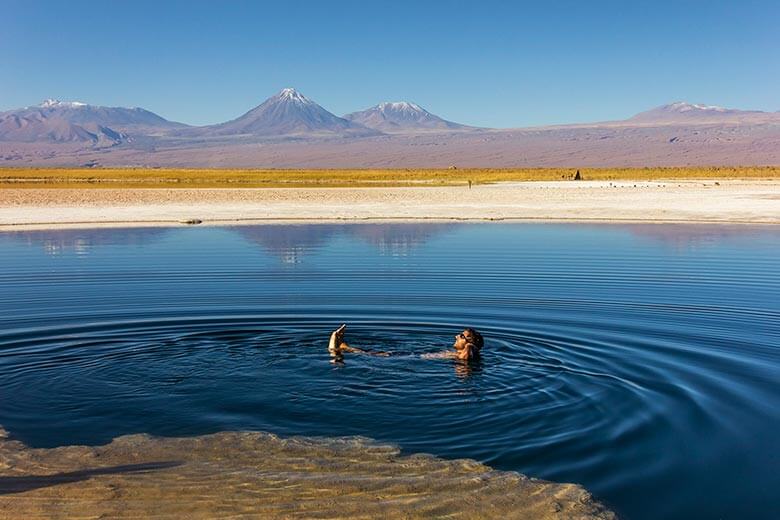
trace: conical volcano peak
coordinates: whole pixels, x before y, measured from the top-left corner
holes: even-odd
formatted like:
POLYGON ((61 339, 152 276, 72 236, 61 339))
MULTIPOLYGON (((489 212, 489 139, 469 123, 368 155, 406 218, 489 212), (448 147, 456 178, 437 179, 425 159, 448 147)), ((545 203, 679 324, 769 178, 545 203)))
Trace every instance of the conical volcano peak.
POLYGON ((290 101, 307 104, 313 103, 312 101, 293 88, 284 88, 275 96, 281 100, 290 101))
POLYGON ((243 115, 231 121, 210 127, 217 135, 253 135, 278 137, 285 136, 308 136, 347 135, 351 136, 368 135, 376 135, 377 132, 334 115, 293 88, 284 88, 276 94, 243 115))

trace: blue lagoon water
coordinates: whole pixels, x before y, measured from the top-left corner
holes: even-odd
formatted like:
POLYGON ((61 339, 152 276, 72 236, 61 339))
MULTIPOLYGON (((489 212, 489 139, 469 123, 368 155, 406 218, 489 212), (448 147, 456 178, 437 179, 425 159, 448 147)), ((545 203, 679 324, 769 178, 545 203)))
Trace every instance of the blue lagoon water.
POLYGON ((141 432, 167 436, 193 435, 226 430, 262 430, 284 435, 327 436, 359 435, 397 444, 406 452, 425 452, 449 458, 473 458, 497 468, 552 480, 580 483, 624 518, 773 518, 780 505, 780 228, 740 226, 493 224, 368 224, 45 231, 0 234, 0 424, 15 438, 35 447, 105 443, 119 435, 141 432), (450 347, 454 333, 473 325, 487 338, 482 361, 470 364, 420 357, 450 347), (332 363, 326 349, 329 332, 343 321, 349 325, 347 339, 353 345, 392 352, 391 358, 349 354, 343 363, 332 363))

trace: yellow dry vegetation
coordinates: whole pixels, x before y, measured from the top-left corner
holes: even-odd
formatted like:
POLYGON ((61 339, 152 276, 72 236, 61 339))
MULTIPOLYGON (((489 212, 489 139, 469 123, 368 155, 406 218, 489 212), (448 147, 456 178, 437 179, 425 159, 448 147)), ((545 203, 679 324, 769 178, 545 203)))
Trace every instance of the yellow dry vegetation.
MULTIPOLYGON (((504 182, 572 180, 578 170, 574 168, 525 168, 511 169, 457 168, 437 169, 171 169, 143 168, 83 168, 79 169, 57 168, 0 168, 0 188, 120 188, 210 188, 315 187, 383 187, 406 186, 440 186, 504 182)), ((636 180, 761 179, 780 179, 780 166, 756 167, 658 167, 636 168, 580 168, 579 172, 582 180, 636 180)))

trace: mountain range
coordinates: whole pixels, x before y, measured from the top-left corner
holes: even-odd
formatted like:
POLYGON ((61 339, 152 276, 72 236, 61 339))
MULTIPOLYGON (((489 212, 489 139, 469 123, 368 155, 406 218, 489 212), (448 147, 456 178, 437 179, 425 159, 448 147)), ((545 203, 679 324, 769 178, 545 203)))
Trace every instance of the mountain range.
POLYGON ((36 106, 0 112, 0 165, 77 164, 294 167, 375 166, 444 166, 463 162, 479 166, 556 165, 568 156, 573 164, 675 164, 703 163, 776 164, 780 162, 780 114, 680 102, 660 106, 619 121, 513 129, 478 128, 446 120, 409 101, 387 102, 339 117, 292 88, 286 88, 239 117, 223 123, 197 127, 171 121, 142 108, 107 107, 49 99, 36 106), (373 156, 356 150, 370 149, 373 156), (258 150, 256 144, 263 144, 263 151, 258 150))
POLYGON ((292 88, 286 88, 236 119, 223 123, 199 128, 180 133, 184 135, 215 136, 237 136, 242 135, 265 136, 306 136, 329 135, 357 136, 376 135, 376 131, 333 114, 292 88))
POLYGON ((459 131, 473 128, 444 120, 413 103, 403 102, 379 104, 364 111, 338 117, 294 89, 286 88, 237 118, 223 123, 199 127, 193 127, 167 120, 156 114, 140 108, 102 107, 79 102, 65 102, 49 99, 39 105, 0 113, 0 141, 23 142, 88 142, 96 144, 117 144, 138 137, 170 136, 184 138, 200 138, 234 136, 245 136, 304 138, 333 136, 350 137, 376 136, 385 133, 412 133, 420 131, 459 131))

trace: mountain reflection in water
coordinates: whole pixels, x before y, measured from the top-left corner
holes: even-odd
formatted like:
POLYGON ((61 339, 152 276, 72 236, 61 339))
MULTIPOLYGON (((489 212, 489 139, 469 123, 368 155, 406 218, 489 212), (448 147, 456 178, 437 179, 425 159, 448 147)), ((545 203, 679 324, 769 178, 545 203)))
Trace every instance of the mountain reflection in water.
MULTIPOLYGON (((462 223, 383 223, 371 224, 352 223, 348 224, 276 224, 224 227, 275 255, 284 263, 299 264, 305 256, 327 245, 340 237, 353 237, 373 246, 383 255, 404 256, 437 236, 455 230, 462 223)), ((163 239, 172 232, 173 228, 158 227, 132 228, 63 229, 7 232, 7 235, 25 244, 41 246, 47 254, 56 255, 69 251, 79 255, 88 254, 91 248, 106 246, 144 246, 163 239)), ((730 242, 747 244, 761 228, 756 226, 697 224, 611 224, 610 227, 619 232, 624 231, 637 238, 660 243, 675 249, 691 249, 730 242)))
POLYGON ((97 247, 116 246, 146 246, 161 239, 171 232, 171 228, 155 227, 147 228, 120 228, 73 229, 22 231, 9 232, 8 236, 30 246, 41 246, 47 255, 58 255, 71 252, 77 255, 84 255, 89 254, 90 250, 97 247))
POLYGON ((381 255, 405 256, 414 248, 427 242, 436 236, 451 230, 457 225, 452 223, 436 224, 399 223, 401 224, 348 224, 284 225, 242 226, 230 228, 249 242, 259 245, 269 252, 280 258, 283 263, 296 264, 301 262, 304 256, 342 237, 356 238, 376 248, 381 255))
POLYGON ((695 250, 701 248, 716 246, 723 246, 724 244, 749 245, 754 239, 762 234, 762 226, 730 225, 692 224, 630 224, 618 226, 625 229, 632 235, 640 239, 653 241, 676 250, 695 250))

